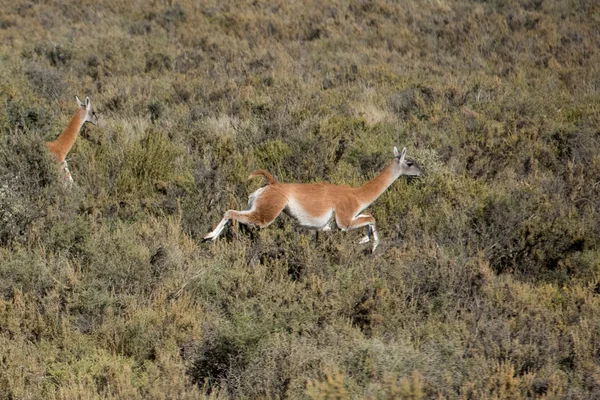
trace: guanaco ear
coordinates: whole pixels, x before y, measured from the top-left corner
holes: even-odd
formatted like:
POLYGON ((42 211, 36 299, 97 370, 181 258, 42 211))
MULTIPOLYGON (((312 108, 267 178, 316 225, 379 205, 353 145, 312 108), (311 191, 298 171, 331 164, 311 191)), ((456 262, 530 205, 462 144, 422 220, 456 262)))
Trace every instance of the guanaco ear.
POLYGON ((401 163, 402 162, 405 160, 405 156, 407 151, 406 147, 404 147, 401 154, 400 159, 401 163))
POLYGON ((90 100, 89 97, 86 97, 86 106, 87 110, 90 110, 91 106, 90 104, 90 100))
POLYGON ((78 96, 75 96, 78 106, 81 107, 83 106, 83 104, 79 98, 78 96))
POLYGON ((394 156, 397 157, 399 157, 399 153, 397 147, 394 147, 393 152, 394 152, 394 156))

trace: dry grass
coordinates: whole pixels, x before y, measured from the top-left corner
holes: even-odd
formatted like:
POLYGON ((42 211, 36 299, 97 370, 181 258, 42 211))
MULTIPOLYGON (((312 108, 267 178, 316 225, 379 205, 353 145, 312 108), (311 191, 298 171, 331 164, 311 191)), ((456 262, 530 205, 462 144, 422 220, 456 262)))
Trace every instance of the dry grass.
POLYGON ((154 1, 150 3, 81 0, 64 2, 16 2, 0 7, 0 369, 0 399, 51 398, 371 398, 586 399, 600 396, 600 230, 598 222, 600 179, 600 8, 594 1, 479 1, 245 2, 154 1), (283 217, 266 230, 230 230, 221 241, 209 244, 200 241, 228 208, 243 208, 248 194, 259 184, 245 179, 252 169, 265 167, 284 181, 360 184, 375 175, 391 157, 393 145, 404 146, 426 172, 420 180, 398 180, 371 208, 383 240, 374 256, 357 244, 360 234, 334 231, 314 237, 283 217), (57 136, 74 111, 74 94, 89 95, 101 118, 99 127, 85 127, 68 158, 76 185, 69 192, 58 183, 55 167, 41 143, 57 136))

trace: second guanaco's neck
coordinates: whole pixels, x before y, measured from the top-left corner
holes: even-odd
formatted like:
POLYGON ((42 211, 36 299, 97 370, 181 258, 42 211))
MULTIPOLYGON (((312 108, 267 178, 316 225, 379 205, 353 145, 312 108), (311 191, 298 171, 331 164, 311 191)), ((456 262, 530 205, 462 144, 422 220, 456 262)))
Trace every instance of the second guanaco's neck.
POLYGON ((357 189, 362 202, 365 203, 370 204, 376 200, 399 176, 395 171, 394 164, 396 161, 394 160, 387 166, 383 170, 380 174, 362 186, 357 189))
POLYGON ((55 141, 49 143, 48 145, 52 152, 54 153, 58 160, 62 162, 74 144, 78 134, 85 121, 86 109, 79 109, 73 116, 65 130, 61 133, 55 141))

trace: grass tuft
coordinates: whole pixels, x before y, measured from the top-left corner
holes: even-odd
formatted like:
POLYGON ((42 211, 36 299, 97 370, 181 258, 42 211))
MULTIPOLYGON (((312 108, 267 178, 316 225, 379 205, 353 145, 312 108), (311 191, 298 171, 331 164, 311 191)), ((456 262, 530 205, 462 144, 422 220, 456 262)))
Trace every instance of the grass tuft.
POLYGON ((598 66, 600 62, 598 2, 530 1, 331 2, 149 2, 142 11, 134 2, 18 2, 3 7, 0 17, 0 290, 0 398, 217 399, 245 398, 384 399, 460 398, 506 399, 535 398, 599 399, 600 275, 600 166, 598 66), (232 227, 216 243, 201 241, 229 209, 246 209, 248 195, 265 182, 246 179, 253 169, 267 169, 283 182, 329 182, 359 186, 373 177, 392 159, 392 147, 404 148, 425 173, 418 179, 399 178, 367 211, 376 218, 381 241, 375 255, 358 242, 364 231, 309 233, 283 214, 267 229, 232 227), (75 183, 69 190, 60 181, 58 168, 43 143, 59 136, 74 111, 73 95, 89 96, 99 116, 99 126, 85 125, 67 158, 75 183))

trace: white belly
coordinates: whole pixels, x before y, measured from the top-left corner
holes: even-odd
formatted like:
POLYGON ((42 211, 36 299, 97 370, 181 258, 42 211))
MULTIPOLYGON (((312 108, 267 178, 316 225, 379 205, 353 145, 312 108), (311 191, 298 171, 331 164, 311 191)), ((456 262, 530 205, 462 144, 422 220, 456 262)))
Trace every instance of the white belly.
POLYGON ((315 216, 309 213, 305 210, 292 198, 290 198, 286 207, 284 211, 289 215, 298 221, 301 226, 312 229, 321 229, 326 226, 333 215, 333 209, 321 215, 315 216))

